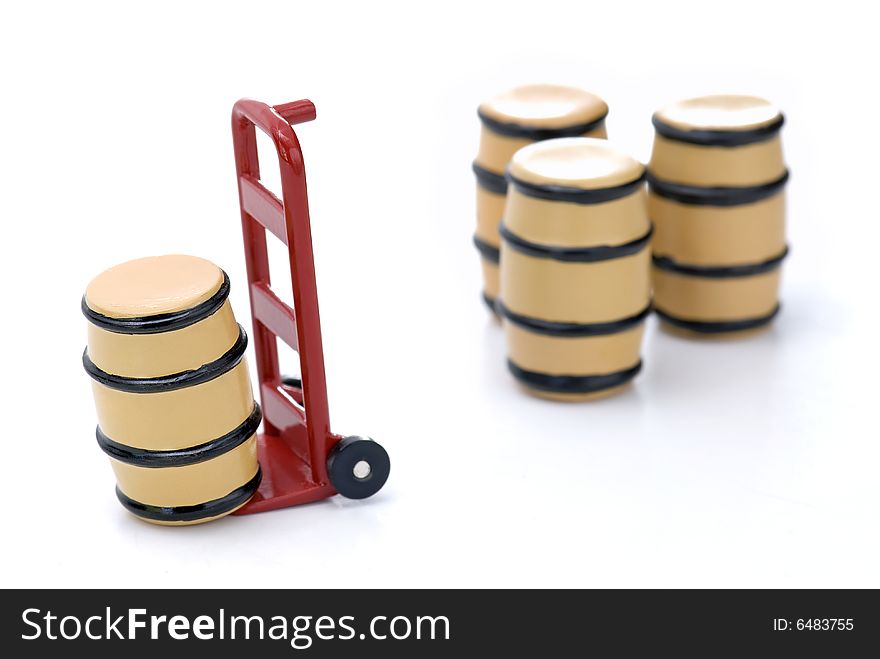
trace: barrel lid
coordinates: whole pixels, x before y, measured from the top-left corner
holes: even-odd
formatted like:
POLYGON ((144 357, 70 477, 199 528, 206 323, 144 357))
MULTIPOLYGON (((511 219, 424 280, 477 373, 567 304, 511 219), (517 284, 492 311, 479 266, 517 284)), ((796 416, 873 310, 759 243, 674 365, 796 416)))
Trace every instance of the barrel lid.
POLYGON ((588 132, 589 128, 588 124, 599 121, 605 117, 608 111, 608 106, 601 98, 584 90, 575 87, 547 84, 535 84, 516 87, 486 100, 479 105, 478 114, 485 123, 491 127, 500 123, 524 128, 557 129, 585 126, 580 132, 588 132))
POLYGON ((575 137, 554 139, 535 143, 517 151, 510 163, 509 172, 513 179, 537 185, 550 185, 589 190, 613 188, 633 183, 644 175, 644 166, 632 157, 616 148, 605 139, 575 137))
POLYGON ((782 116, 779 108, 763 98, 743 95, 711 95, 679 101, 665 107, 655 114, 655 126, 657 121, 680 130, 747 131, 768 127, 781 122, 782 116))
POLYGON ((223 285, 225 276, 222 270, 210 261, 198 257, 183 255, 165 255, 137 259, 114 266, 95 277, 87 286, 85 297, 86 304, 92 311, 111 318, 140 318, 190 309, 212 297, 223 285))

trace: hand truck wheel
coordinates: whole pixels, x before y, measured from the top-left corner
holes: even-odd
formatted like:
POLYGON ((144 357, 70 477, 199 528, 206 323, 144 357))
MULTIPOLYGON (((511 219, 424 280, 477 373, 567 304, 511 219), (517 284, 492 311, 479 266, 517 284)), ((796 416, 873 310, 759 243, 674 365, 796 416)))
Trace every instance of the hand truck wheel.
POLYGON ((362 499, 371 496, 379 491, 385 483, 390 473, 390 458, 382 446, 369 438, 354 436, 342 438, 332 449, 327 459, 327 471, 332 484, 339 494, 352 499, 362 499))

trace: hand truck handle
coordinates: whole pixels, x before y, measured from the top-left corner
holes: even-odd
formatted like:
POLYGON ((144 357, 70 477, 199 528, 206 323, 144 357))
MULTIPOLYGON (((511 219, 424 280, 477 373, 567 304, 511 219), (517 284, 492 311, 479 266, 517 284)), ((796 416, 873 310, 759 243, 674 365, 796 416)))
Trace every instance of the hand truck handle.
POLYGON ((291 125, 308 122, 316 119, 316 108, 310 100, 304 99, 283 104, 273 106, 273 110, 291 125))

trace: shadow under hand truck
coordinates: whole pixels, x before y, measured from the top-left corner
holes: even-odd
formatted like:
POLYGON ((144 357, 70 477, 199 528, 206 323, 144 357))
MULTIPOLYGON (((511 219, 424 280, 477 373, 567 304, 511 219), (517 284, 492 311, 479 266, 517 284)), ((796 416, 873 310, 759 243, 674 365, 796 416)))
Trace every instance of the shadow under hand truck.
POLYGON ((316 109, 309 99, 273 106, 245 98, 235 104, 231 118, 259 390, 263 414, 263 431, 257 437, 258 457, 263 473, 262 485, 250 502, 235 514, 256 513, 320 500, 338 493, 357 500, 375 494, 384 485, 390 470, 389 456, 381 445, 363 436, 342 437, 330 432, 328 404, 303 154, 292 125, 316 119, 316 109), (266 237, 267 230, 288 247, 294 308, 282 301, 271 289, 266 237), (261 182, 255 128, 264 131, 273 142, 279 159, 282 198, 275 197, 261 182), (301 379, 281 377, 276 337, 300 354, 301 379))

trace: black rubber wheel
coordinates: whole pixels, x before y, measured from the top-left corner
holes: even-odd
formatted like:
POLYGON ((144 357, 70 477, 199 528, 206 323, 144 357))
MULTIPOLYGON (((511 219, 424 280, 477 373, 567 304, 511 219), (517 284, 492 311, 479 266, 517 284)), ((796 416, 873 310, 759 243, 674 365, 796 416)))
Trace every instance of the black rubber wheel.
POLYGON ((390 459, 384 448, 379 444, 368 438, 356 436, 350 436, 339 441, 331 450, 327 460, 327 465, 330 481, 339 494, 352 499, 362 499, 371 496, 380 490, 385 483, 390 473, 390 459))
POLYGON ((282 376, 281 381, 284 385, 295 388, 302 388, 302 383, 301 379, 291 376, 282 376))

